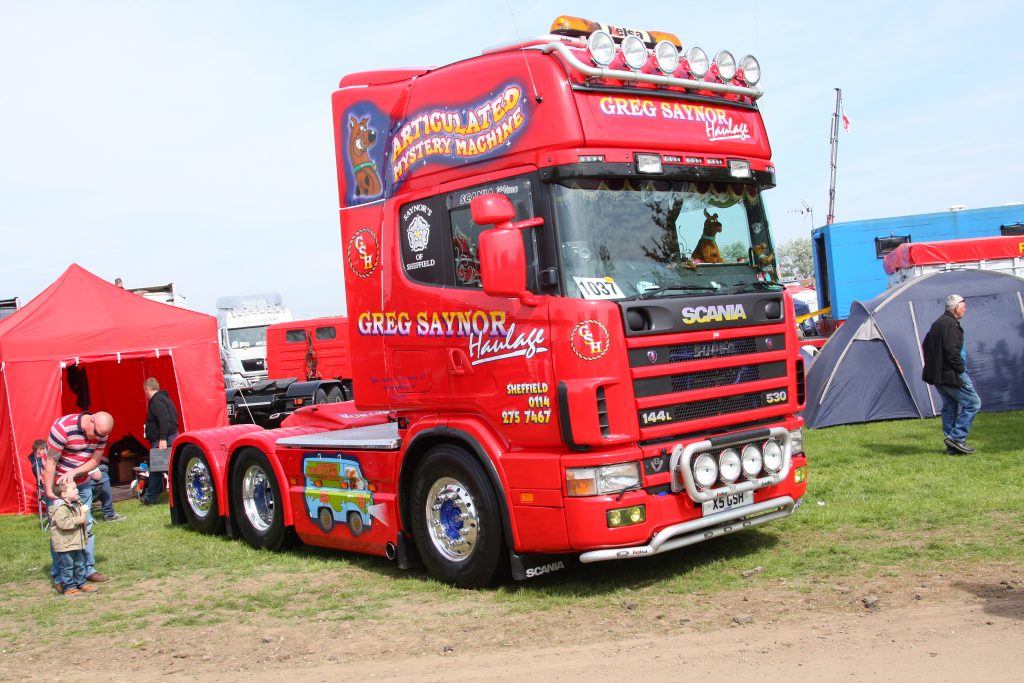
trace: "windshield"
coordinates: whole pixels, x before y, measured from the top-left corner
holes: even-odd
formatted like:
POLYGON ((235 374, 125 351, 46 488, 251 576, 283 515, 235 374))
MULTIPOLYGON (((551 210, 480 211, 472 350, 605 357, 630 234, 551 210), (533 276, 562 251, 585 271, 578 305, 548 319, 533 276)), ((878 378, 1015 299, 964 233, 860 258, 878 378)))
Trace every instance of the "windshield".
POLYGON ((241 349, 253 347, 266 347, 266 338, 267 326, 250 327, 229 329, 227 332, 230 348, 235 349, 241 349))
POLYGON ((762 199, 756 188, 750 185, 638 179, 580 179, 553 185, 565 284, 569 296, 590 299, 617 299, 691 290, 706 293, 725 292, 764 280, 774 281, 773 251, 762 199))

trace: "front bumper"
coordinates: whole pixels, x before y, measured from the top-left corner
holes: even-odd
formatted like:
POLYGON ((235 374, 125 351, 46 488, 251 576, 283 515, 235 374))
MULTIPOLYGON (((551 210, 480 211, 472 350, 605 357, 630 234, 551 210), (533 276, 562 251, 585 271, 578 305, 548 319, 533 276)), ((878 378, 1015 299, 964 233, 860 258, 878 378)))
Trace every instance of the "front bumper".
POLYGON ((656 533, 647 544, 628 547, 597 550, 582 553, 578 558, 584 563, 649 556, 666 552, 789 516, 799 507, 800 503, 789 496, 783 496, 740 508, 723 512, 712 516, 695 519, 670 526, 656 533))

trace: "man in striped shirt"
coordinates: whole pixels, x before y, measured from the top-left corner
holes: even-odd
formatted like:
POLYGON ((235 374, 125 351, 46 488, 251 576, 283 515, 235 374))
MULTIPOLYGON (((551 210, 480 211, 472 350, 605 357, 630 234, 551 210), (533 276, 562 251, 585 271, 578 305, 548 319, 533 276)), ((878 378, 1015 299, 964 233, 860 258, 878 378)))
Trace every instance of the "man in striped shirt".
POLYGON ((96 571, 92 511, 92 486, 88 473, 97 467, 104 459, 104 450, 113 426, 113 418, 108 412, 83 412, 62 416, 51 426, 47 447, 48 453, 43 475, 45 491, 48 498, 54 499, 53 485, 55 481, 73 482, 77 485, 82 504, 88 512, 87 520, 86 575, 87 581, 102 582, 110 579, 96 571))

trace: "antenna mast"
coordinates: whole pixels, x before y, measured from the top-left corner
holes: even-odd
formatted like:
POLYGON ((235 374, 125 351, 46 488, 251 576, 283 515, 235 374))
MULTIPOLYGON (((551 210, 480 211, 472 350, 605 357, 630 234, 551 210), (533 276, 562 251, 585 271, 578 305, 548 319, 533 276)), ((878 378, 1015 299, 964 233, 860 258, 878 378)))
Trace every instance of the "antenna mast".
POLYGON ((829 205, 826 224, 831 225, 834 220, 835 188, 836 182, 838 134, 840 122, 840 116, 842 104, 842 96, 841 89, 835 87, 836 95, 836 103, 831 125, 831 136, 830 140, 831 146, 830 171, 829 205))

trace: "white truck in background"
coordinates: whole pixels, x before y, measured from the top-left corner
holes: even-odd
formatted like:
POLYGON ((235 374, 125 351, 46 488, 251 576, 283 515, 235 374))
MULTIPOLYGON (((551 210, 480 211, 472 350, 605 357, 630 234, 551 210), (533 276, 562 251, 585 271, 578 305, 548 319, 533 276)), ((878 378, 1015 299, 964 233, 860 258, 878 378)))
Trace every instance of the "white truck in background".
POLYGON ((189 309, 185 298, 176 292, 173 282, 168 284, 134 288, 127 290, 145 298, 181 308, 189 309))
POLYGON ((8 299, 0 299, 0 320, 10 315, 20 308, 20 299, 16 297, 8 299))
POLYGON ((267 379, 266 359, 267 327, 275 323, 292 321, 293 317, 289 308, 285 306, 279 293, 260 294, 220 297, 216 301, 219 339, 226 389, 248 387, 254 382, 267 379))

